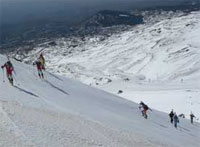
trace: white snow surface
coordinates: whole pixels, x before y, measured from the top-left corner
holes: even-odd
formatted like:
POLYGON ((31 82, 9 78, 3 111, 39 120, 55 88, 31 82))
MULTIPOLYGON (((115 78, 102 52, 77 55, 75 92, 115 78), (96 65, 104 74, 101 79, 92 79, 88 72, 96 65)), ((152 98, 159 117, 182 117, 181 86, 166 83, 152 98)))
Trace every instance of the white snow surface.
POLYGON ((139 25, 125 32, 111 36, 110 38, 102 42, 96 41, 98 38, 89 39, 88 43, 75 47, 69 47, 70 42, 63 39, 58 39, 57 42, 58 45, 53 47, 51 46, 43 48, 38 47, 30 54, 28 60, 33 57, 35 59, 35 53, 42 49, 46 59, 48 70, 54 73, 73 78, 82 82, 99 88, 109 92, 115 94, 120 90, 124 91, 120 96, 131 101, 138 102, 142 100, 150 105, 152 108, 169 113, 173 109, 179 114, 184 113, 188 119, 191 111, 200 119, 200 40, 200 12, 192 12, 189 14, 179 13, 174 14, 171 12, 168 16, 164 17, 160 16, 156 17, 152 20, 148 20, 144 25, 139 25))
MULTIPOLYGON (((200 124, 196 123, 192 126, 188 119, 180 119, 180 124, 178 124, 178 129, 175 129, 169 121, 168 114, 154 110, 148 113, 149 119, 144 119, 138 109, 138 104, 132 102, 108 93, 60 76, 56 76, 48 72, 45 72, 45 80, 42 80, 37 77, 36 69, 28 65, 12 60, 16 73, 14 83, 15 86, 11 86, 6 79, 3 83, 3 73, 0 74, 0 146, 3 147, 74 147, 143 147, 162 147, 166 146, 171 147, 195 147, 200 146, 200 124)), ((6 62, 6 58, 0 55, 0 65, 6 62)))

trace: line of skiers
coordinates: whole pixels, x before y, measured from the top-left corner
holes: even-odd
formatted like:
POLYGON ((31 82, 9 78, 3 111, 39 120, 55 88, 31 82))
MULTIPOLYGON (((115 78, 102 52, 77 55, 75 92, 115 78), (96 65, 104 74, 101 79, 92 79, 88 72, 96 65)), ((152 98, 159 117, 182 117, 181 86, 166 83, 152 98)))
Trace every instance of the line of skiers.
MULTIPOLYGON (((13 84, 13 80, 14 82, 13 77, 13 72, 16 74, 12 63, 11 62, 9 58, 8 57, 8 61, 4 64, 1 66, 1 67, 3 71, 3 82, 5 82, 4 79, 4 69, 6 70, 6 74, 9 82, 12 86, 13 84)), ((38 75, 40 78, 44 78, 43 70, 45 70, 45 59, 42 53, 41 53, 35 62, 33 62, 33 66, 36 65, 38 73, 38 75)))
MULTIPOLYGON (((173 112, 173 108, 169 114, 170 120, 170 121, 173 125, 173 122, 176 129, 177 127, 177 123, 179 123, 179 119, 176 113, 177 112, 173 112)), ((190 121, 192 125, 194 121, 194 118, 196 118, 194 114, 191 112, 190 117, 190 121)), ((185 115, 184 114, 180 114, 179 117, 185 118, 185 115)))
MULTIPOLYGON (((185 115, 183 114, 181 114, 177 116, 176 112, 173 111, 173 108, 172 111, 169 113, 170 121, 173 125, 174 123, 174 127, 177 128, 177 124, 179 123, 179 117, 185 118, 185 115)), ((148 105, 141 101, 139 104, 139 109, 141 112, 143 117, 146 119, 148 118, 147 113, 148 110, 152 111, 152 109, 150 109, 148 105)), ((191 112, 190 117, 191 124, 193 124, 194 117, 195 118, 196 118, 194 114, 191 112)))
MULTIPOLYGON (((33 66, 35 66, 36 65, 38 73, 38 75, 40 78, 44 78, 43 70, 45 70, 45 59, 42 53, 41 53, 35 62, 33 62, 33 66)), ((1 67, 3 71, 3 76, 4 74, 4 69, 6 69, 6 74, 9 81, 12 86, 13 84, 13 74, 11 73, 15 72, 14 68, 11 62, 8 57, 8 61, 3 65, 1 67)), ((139 108, 141 111, 142 115, 146 120, 148 117, 147 112, 148 110, 152 111, 153 110, 149 108, 145 103, 141 101, 139 104, 139 108)), ((169 113, 170 121, 173 125, 174 122, 174 127, 177 128, 177 124, 179 123, 179 119, 175 111, 174 113, 172 108, 172 111, 169 113)), ((193 124, 193 119, 196 118, 192 112, 191 112, 190 116, 191 124, 193 124)), ((184 114, 180 114, 179 117, 185 118, 185 115, 184 114)))

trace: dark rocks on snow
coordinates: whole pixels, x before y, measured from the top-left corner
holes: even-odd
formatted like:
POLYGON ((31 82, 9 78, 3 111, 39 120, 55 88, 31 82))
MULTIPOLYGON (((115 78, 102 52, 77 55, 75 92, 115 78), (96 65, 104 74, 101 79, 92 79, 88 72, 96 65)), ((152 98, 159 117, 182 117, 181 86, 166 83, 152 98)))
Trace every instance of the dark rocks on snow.
POLYGON ((123 91, 121 90, 119 90, 118 93, 119 94, 123 93, 123 91))

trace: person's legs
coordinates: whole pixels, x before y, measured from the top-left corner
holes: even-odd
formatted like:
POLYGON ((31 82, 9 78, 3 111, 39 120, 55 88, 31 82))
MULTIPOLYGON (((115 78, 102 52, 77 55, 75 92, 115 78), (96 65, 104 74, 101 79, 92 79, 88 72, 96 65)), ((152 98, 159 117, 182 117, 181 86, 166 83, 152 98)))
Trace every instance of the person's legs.
POLYGON ((7 77, 10 83, 13 85, 13 80, 12 73, 7 73, 7 77))
POLYGON ((40 78, 44 78, 44 76, 42 70, 40 70, 42 69, 38 70, 38 74, 40 78))
POLYGON ((41 69, 41 73, 43 80, 44 78, 44 76, 42 71, 41 69))
POLYGON ((174 127, 177 128, 177 122, 174 122, 174 127))
POLYGON ((144 116, 144 110, 140 111, 142 112, 142 116, 144 116))
POLYGON ((144 109, 144 118, 148 119, 147 118, 147 111, 148 110, 144 109))
POLYGON ((38 68, 38 76, 41 78, 40 70, 38 68))
POLYGON ((13 86, 13 77, 11 72, 10 77, 10 79, 13 86))

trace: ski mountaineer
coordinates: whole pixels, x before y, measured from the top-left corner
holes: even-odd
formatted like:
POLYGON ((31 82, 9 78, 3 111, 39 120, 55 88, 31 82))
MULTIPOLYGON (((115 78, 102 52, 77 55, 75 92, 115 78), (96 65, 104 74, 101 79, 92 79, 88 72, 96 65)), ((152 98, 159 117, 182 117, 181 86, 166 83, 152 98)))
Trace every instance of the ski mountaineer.
POLYGON ((42 69, 45 70, 45 59, 42 53, 40 53, 39 58, 40 63, 41 61, 42 69))
POLYGON ((170 121, 173 125, 173 119, 174 115, 173 108, 169 114, 170 120, 170 121))
POLYGON ((177 123, 179 123, 179 119, 176 113, 174 111, 174 118, 173 116, 174 123, 174 127, 177 128, 177 123))
POLYGON ((14 70, 14 68, 10 60, 8 60, 5 64, 1 66, 2 70, 5 68, 6 70, 7 77, 11 85, 13 85, 13 77, 12 73, 14 70))
POLYGON ((148 118, 147 114, 147 110, 151 110, 152 111, 148 106, 141 101, 140 104, 139 109, 140 109, 142 113, 142 117, 143 115, 145 119, 146 118, 147 119, 148 118))
POLYGON ((42 70, 42 65, 39 59, 38 59, 32 64, 35 65, 36 65, 38 72, 39 77, 44 79, 44 76, 42 70))
POLYGON ((196 118, 194 114, 191 112, 190 116, 191 124, 193 124, 193 119, 196 118))

